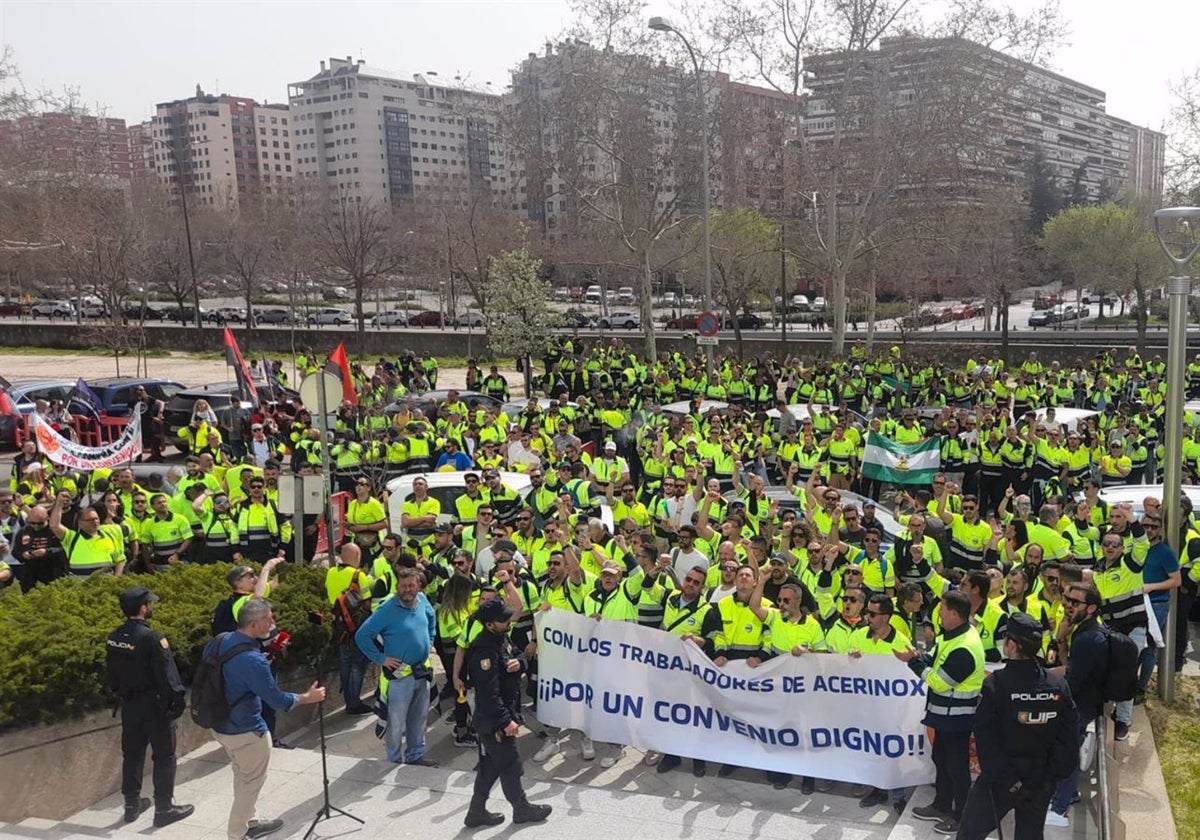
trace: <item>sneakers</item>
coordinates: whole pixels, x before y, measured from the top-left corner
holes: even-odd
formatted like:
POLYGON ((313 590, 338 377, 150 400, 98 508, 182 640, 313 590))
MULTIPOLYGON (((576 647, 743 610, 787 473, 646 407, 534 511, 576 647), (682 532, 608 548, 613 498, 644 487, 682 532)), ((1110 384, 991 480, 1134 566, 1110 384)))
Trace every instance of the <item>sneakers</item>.
POLYGON ((911 813, 916 819, 927 821, 939 822, 947 818, 950 815, 932 805, 913 808, 911 813))
POLYGON ((386 733, 386 723, 382 721, 377 721, 374 726, 374 734, 377 739, 382 739, 386 733))
POLYGON ((552 806, 543 804, 535 804, 527 802, 523 805, 513 807, 513 824, 539 822, 546 820, 552 811, 552 806))
POLYGON ((502 814, 481 809, 477 811, 473 809, 469 809, 464 819, 464 826, 468 828, 485 827, 489 827, 498 825, 504 822, 505 818, 502 814))
POLYGON ((1129 735, 1130 724, 1117 721, 1114 726, 1114 739, 1117 741, 1126 741, 1129 735))
POLYGON ((406 761, 405 763, 412 766, 418 766, 430 768, 435 768, 439 766, 438 762, 437 762, 424 757, 410 761, 406 761))
POLYGON ((654 766, 659 763, 663 756, 663 754, 649 749, 644 755, 643 762, 646 766, 654 766))
POLYGON ((360 704, 356 706, 349 706, 345 707, 345 714, 349 716, 362 716, 374 714, 374 709, 370 706, 364 704, 360 704))
POLYGON ((1050 827, 1054 827, 1065 828, 1070 826, 1069 818, 1064 814, 1060 814, 1051 808, 1046 812, 1045 826, 1050 827))
POLYGON ((552 737, 548 737, 534 755, 532 760, 537 763, 543 763, 560 750, 560 746, 556 738, 552 737))
POLYGON ((283 819, 274 819, 272 820, 262 820, 256 821, 249 826, 245 836, 251 840, 266 836, 277 831, 283 827, 283 819))
POLYGON ((132 823, 143 813, 151 807, 151 800, 147 798, 142 798, 133 803, 126 802, 124 809, 124 823, 132 823))
POLYGON ((811 777, 802 777, 801 784, 801 790, 802 794, 807 795, 813 794, 815 787, 814 779, 811 777))
POLYGON ((663 755, 655 768, 659 774, 666 773, 680 766, 682 760, 680 757, 672 755, 663 755))
POLYGON ((623 753, 619 748, 615 754, 605 754, 600 760, 599 764, 602 769, 610 769, 616 764, 623 753))
POLYGON ((949 836, 954 836, 958 834, 959 821, 952 816, 948 816, 936 823, 933 829, 936 833, 949 836))
POLYGON ((454 746, 460 748, 477 748, 479 743, 476 735, 468 731, 461 733, 456 733, 453 740, 454 746))
POLYGON ((581 751, 583 760, 590 761, 595 758, 595 750, 593 740, 589 737, 585 736, 582 741, 581 751))
POLYGON ((277 738, 273 738, 272 745, 273 749, 286 750, 293 750, 294 746, 285 742, 277 738))
POLYGON ((185 805, 173 804, 165 808, 156 808, 153 823, 155 827, 164 827, 184 819, 191 815, 195 809, 193 805, 187 804, 185 805))

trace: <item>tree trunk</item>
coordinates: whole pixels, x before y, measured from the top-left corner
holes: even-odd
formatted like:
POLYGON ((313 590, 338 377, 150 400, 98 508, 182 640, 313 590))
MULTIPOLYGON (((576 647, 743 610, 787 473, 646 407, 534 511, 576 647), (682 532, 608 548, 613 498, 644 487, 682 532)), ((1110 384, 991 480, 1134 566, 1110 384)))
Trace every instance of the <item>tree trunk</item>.
POLYGON ((364 312, 365 280, 356 277, 355 282, 355 314, 357 343, 358 347, 357 352, 360 359, 366 359, 364 312))
POLYGON ((1001 291, 1001 295, 997 315, 997 319, 1001 334, 1001 356, 1006 366, 1009 364, 1009 316, 1010 294, 1006 288, 1001 291))
MULTIPOLYGON (((653 280, 650 259, 649 249, 642 249, 641 292, 640 309, 644 340, 644 352, 648 362, 652 364, 657 357, 656 336, 652 313, 653 280)), ((602 285, 602 300, 604 296, 604 289, 602 285)))
POLYGON ((868 358, 874 354, 874 343, 877 326, 877 313, 878 309, 877 294, 877 277, 875 260, 872 259, 868 275, 867 304, 867 321, 866 354, 868 358))

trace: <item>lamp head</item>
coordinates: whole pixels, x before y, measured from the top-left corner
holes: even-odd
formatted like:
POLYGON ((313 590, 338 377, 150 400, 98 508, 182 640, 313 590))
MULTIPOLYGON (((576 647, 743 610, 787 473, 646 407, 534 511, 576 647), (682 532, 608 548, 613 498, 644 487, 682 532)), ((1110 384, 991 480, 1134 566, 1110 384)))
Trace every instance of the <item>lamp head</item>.
POLYGON ((1187 266, 1200 251, 1200 207, 1176 207, 1159 209, 1154 214, 1154 226, 1155 234, 1164 252, 1178 273, 1184 273, 1187 266))
POLYGON ((668 18, 661 16, 654 16, 649 19, 648 27, 652 30, 663 32, 669 32, 674 31, 674 27, 668 18))

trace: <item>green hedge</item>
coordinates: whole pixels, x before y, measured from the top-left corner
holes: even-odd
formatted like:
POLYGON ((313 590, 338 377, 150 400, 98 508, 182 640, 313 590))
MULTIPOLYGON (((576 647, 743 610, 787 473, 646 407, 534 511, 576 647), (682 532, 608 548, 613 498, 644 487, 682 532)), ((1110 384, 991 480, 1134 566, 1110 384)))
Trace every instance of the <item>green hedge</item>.
MULTIPOLYGON (((151 625, 169 639, 186 685, 209 637, 214 607, 229 591, 225 578, 229 565, 187 566, 156 575, 62 579, 22 595, 15 586, 0 592, 0 728, 59 722, 88 711, 112 705, 114 699, 104 688, 106 636, 123 621, 117 594, 128 586, 145 585, 160 597, 151 625)), ((279 628, 292 634, 292 645, 282 666, 308 667, 320 658, 326 668, 331 651, 329 624, 314 626, 307 620, 309 611, 329 612, 324 590, 325 569, 289 566, 280 567, 283 572, 278 589, 269 596, 279 628)))

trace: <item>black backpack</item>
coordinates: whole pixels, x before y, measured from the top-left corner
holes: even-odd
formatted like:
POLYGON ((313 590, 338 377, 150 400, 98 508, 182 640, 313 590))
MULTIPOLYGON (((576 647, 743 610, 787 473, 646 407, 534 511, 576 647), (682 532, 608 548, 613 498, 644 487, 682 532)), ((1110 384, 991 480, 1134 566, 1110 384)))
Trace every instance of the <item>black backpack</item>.
POLYGON ((1136 643, 1126 634, 1105 626, 1101 626, 1101 631, 1105 637, 1108 647, 1108 666, 1103 682, 1103 698, 1107 701, 1119 702, 1132 700, 1136 691, 1140 656, 1136 643))
POLYGON ((222 633, 216 637, 211 649, 202 659, 195 671, 192 684, 190 710, 192 720, 199 726, 212 729, 224 724, 229 719, 231 708, 225 693, 224 665, 237 656, 245 652, 260 649, 258 644, 244 643, 235 645, 222 655, 220 649, 228 633, 222 633))

